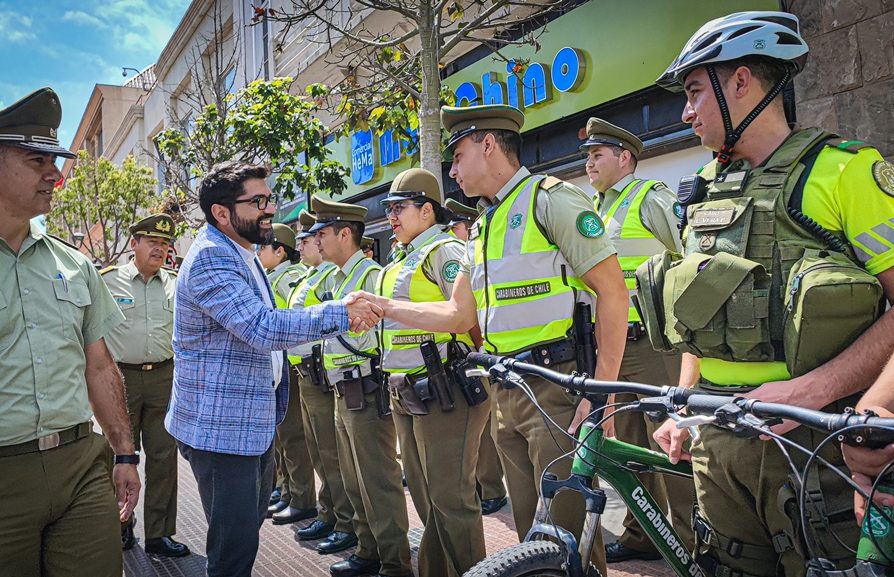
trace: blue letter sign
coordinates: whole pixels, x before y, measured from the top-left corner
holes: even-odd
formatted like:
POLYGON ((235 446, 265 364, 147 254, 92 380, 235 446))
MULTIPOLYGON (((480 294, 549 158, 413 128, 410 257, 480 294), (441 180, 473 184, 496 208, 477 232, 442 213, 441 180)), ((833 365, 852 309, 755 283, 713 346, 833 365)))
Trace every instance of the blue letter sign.
POLYGON ((352 132, 351 139, 352 173, 353 182, 358 185, 368 182, 373 179, 375 166, 374 162, 372 130, 352 132))

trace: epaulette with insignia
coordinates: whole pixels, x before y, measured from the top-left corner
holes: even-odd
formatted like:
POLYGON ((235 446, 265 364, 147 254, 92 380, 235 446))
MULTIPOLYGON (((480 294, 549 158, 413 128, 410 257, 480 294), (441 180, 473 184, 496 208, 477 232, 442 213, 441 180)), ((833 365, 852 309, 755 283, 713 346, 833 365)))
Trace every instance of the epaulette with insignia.
POLYGON ((552 176, 546 176, 541 182, 540 187, 543 189, 549 191, 565 182, 556 177, 552 176))
POLYGON ((856 140, 848 140, 840 138, 834 138, 827 141, 825 145, 856 154, 860 149, 868 148, 871 146, 864 142, 856 140))
POLYGON ((117 269, 119 267, 116 265, 111 265, 109 266, 104 268, 100 270, 99 269, 99 274, 102 275, 117 269))
POLYGON ((175 269, 163 266, 162 269, 166 271, 170 274, 176 276, 178 275, 178 271, 175 269))

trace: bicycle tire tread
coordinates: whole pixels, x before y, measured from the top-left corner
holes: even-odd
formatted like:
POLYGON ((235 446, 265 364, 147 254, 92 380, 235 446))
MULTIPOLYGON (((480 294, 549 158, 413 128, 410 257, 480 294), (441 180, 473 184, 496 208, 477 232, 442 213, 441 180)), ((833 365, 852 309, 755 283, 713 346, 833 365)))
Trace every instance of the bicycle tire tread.
POLYGON ((533 577, 539 575, 547 575, 561 577, 566 575, 563 565, 565 558, 558 544, 548 541, 532 541, 517 544, 497 552, 481 561, 466 572, 462 577, 533 577))

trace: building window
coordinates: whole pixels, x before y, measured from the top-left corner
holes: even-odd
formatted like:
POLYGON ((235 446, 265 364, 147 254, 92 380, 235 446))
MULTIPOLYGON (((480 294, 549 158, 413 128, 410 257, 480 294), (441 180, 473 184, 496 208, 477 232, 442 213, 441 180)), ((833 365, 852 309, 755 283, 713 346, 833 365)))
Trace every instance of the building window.
POLYGON ((271 26, 266 14, 266 10, 270 5, 270 0, 252 0, 248 3, 247 10, 249 15, 248 22, 252 22, 248 36, 251 43, 251 50, 253 58, 252 65, 249 75, 253 73, 255 78, 266 80, 271 79, 271 26), (255 20, 254 16, 264 10, 263 14, 255 20))

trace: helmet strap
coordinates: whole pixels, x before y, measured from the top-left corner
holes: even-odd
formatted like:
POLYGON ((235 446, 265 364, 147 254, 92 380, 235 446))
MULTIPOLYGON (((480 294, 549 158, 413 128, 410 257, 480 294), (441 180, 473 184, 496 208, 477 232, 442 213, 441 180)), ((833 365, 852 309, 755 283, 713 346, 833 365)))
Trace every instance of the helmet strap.
POLYGON ((746 129, 765 108, 781 93, 785 86, 791 79, 791 73, 787 69, 784 75, 734 130, 729 109, 714 65, 706 65, 706 70, 718 103, 724 125, 725 135, 725 141, 717 155, 717 160, 722 169, 732 163, 732 155, 734 147, 746 129))

